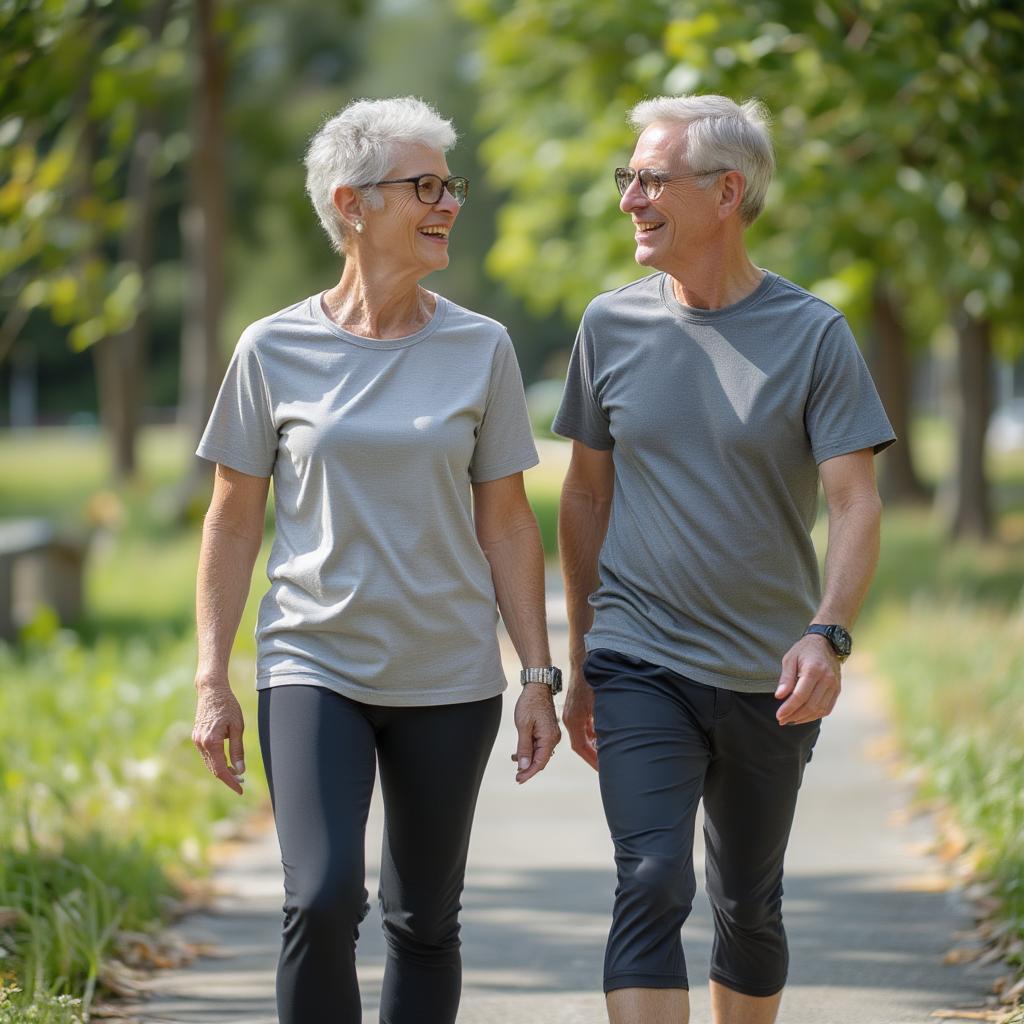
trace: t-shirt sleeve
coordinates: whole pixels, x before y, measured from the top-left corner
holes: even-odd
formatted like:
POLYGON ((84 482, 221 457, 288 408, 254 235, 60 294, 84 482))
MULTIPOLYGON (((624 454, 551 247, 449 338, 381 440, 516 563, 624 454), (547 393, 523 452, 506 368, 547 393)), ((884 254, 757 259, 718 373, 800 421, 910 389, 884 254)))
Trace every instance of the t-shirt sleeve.
POLYGON ((539 458, 533 439, 521 375, 513 345, 507 333, 503 332, 493 359, 486 403, 478 430, 473 454, 469 468, 471 482, 477 483, 486 482, 526 470, 538 464, 539 458))
POLYGON ((272 475, 277 452, 278 440, 268 389, 251 334, 247 331, 243 334, 233 355, 196 454, 205 459, 254 476, 267 477, 272 475))
POLYGON ((586 316, 580 326, 571 355, 565 386, 561 402, 552 425, 552 430, 555 434, 576 440, 595 450, 611 450, 614 446, 614 440, 611 434, 609 419, 600 404, 594 382, 594 363, 593 342, 587 329, 586 316))
POLYGON ((805 409, 805 424, 814 460, 819 464, 827 459, 870 447, 876 455, 893 443, 896 438, 867 367, 845 318, 839 316, 827 329, 816 355, 810 394, 805 409))

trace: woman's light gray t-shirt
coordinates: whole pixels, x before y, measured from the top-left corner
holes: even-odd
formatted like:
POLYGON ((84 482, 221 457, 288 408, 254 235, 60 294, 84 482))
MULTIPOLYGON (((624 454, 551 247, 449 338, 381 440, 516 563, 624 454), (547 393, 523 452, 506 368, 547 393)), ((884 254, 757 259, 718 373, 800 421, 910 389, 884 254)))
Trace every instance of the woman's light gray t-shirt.
POLYGON ((776 687, 784 654, 809 624, 821 598, 818 565, 810 534, 817 512, 818 463, 865 448, 882 451, 895 437, 845 317, 830 305, 771 272, 750 296, 721 310, 697 310, 678 303, 667 275, 658 273, 596 298, 585 312, 574 347, 563 400, 552 429, 597 450, 612 450, 615 479, 609 526, 599 559, 600 587, 591 597, 595 620, 586 640, 587 649, 608 648, 669 668, 700 683, 744 692, 769 692, 776 687))
POLYGON ((374 340, 351 334, 330 321, 317 294, 247 327, 236 348, 197 454, 252 476, 273 477, 276 533, 267 569, 271 587, 261 602, 257 632, 257 688, 300 683, 322 685, 361 702, 392 706, 458 703, 489 698, 506 688, 496 637, 497 609, 489 565, 475 536, 470 485, 523 471, 537 463, 518 364, 510 338, 502 325, 437 296, 433 319, 418 333, 397 340, 374 340))

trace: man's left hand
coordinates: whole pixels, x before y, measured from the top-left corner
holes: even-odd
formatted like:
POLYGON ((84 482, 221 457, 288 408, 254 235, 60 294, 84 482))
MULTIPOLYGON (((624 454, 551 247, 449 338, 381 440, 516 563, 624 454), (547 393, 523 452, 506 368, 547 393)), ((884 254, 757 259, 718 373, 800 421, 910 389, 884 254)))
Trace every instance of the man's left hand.
POLYGON ((812 634, 803 637, 793 645, 783 658, 780 679, 774 696, 783 702, 775 715, 780 725, 792 725, 812 722, 830 714, 835 706, 841 687, 841 665, 828 640, 823 636, 812 634))
POLYGON ((511 757, 517 764, 516 782, 523 784, 546 767, 561 736, 552 695, 547 687, 537 684, 528 684, 523 687, 515 708, 514 719, 518 735, 517 751, 511 757))

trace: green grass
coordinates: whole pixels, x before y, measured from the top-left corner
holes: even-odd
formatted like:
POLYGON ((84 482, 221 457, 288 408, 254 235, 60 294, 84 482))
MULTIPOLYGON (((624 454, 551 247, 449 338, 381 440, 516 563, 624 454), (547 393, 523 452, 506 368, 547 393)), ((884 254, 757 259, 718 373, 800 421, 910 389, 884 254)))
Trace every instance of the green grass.
MULTIPOLYGON (((0 905, 19 912, 0 926, 0 945, 13 952, 4 965, 13 970, 25 1001, 44 993, 72 992, 90 1003, 101 963, 116 951, 118 934, 156 928, 166 916, 178 884, 206 872, 205 854, 227 820, 260 804, 262 785, 250 785, 245 803, 207 775, 191 743, 193 644, 156 633, 152 641, 106 637, 86 645, 68 631, 57 632, 41 617, 18 650, 0 650, 3 713, 0 717, 0 826, 7 842, 0 854, 0 905)), ((252 721, 254 701, 249 685, 236 687, 252 721)), ((259 779, 258 751, 248 750, 252 780, 259 779)))
POLYGON ((41 996, 29 1006, 25 1006, 20 989, 15 986, 6 987, 0 984, 0 1024, 84 1024, 82 1005, 81 1001, 67 995, 57 996, 41 996))
MULTIPOLYGON (((939 799, 953 812, 969 844, 967 854, 978 877, 988 883, 999 900, 1008 931, 1007 949, 1012 951, 1014 937, 1024 941, 1024 544, 1015 539, 950 546, 934 516, 924 512, 891 512, 886 517, 878 576, 857 632, 858 642, 885 685, 894 721, 907 757, 923 770, 922 795, 939 799)), ((1016 973, 1024 975, 1020 952, 1009 952, 1016 973)), ((1002 525, 1013 522, 1014 510, 1002 525)))
POLYGON ((114 489, 110 483, 109 463, 101 434, 97 428, 37 428, 30 432, 9 431, 0 436, 4 473, 0 479, 0 512, 5 517, 44 515, 63 523, 78 525, 104 520, 117 513, 117 507, 137 508, 148 504, 151 496, 178 480, 188 455, 188 447, 183 432, 173 427, 154 427, 141 431, 139 457, 143 471, 141 481, 127 489, 114 489))
MULTIPOLYGON (((87 1014, 104 962, 116 953, 120 934, 150 930, 164 922, 181 885, 207 871, 207 851, 234 818, 261 805, 266 797, 252 734, 247 745, 250 784, 243 802, 209 776, 192 746, 194 648, 192 610, 199 530, 174 528, 161 509, 161 498, 182 472, 187 456, 174 431, 156 430, 143 436, 143 478, 129 489, 109 489, 98 437, 51 431, 0 438, 0 459, 13 469, 0 485, 0 516, 46 514, 71 527, 93 516, 95 529, 88 559, 86 612, 77 632, 59 628, 51 613, 43 609, 15 647, 0 646, 0 818, 4 841, 0 854, 0 943, 8 953, 0 963, 0 983, 14 983, 0 1006, 0 1020, 72 1021, 72 1008, 55 1001, 62 992, 80 996, 87 1014)), ((233 667, 238 693, 251 723, 256 698, 251 685, 255 599, 249 601, 233 667)), ((258 573, 253 593, 262 589, 258 573)))
MULTIPOLYGON (((978 878, 987 882, 1000 902, 1000 914, 1006 923, 1006 952, 1017 977, 1024 975, 1019 940, 1024 940, 1024 451, 988 457, 999 517, 997 538, 992 541, 950 544, 940 517, 928 510, 888 510, 883 521, 882 559, 856 635, 884 684, 904 752, 922 771, 924 796, 938 798, 953 812, 969 845, 967 853, 978 878)), ((927 421, 920 425, 917 452, 919 464, 935 484, 943 466, 949 464, 952 440, 947 422, 927 421)))

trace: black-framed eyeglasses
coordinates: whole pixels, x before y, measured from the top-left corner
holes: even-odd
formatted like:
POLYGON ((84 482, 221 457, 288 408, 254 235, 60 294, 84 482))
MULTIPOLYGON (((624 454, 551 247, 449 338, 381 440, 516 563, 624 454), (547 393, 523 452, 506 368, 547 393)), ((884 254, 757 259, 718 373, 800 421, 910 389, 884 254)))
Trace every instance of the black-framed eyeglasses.
POLYGON ((374 183, 376 186, 406 183, 414 183, 417 197, 423 204, 434 205, 440 201, 445 190, 449 192, 460 207, 465 203, 469 193, 469 180, 461 176, 450 176, 444 179, 432 172, 414 177, 386 180, 374 183))
POLYGON ((676 180, 703 177, 709 175, 724 173, 729 170, 725 168, 668 176, 652 168, 643 168, 636 170, 629 167, 619 167, 614 169, 614 180, 620 196, 624 196, 634 179, 639 177, 641 191, 648 199, 655 200, 661 195, 667 183, 676 180))

